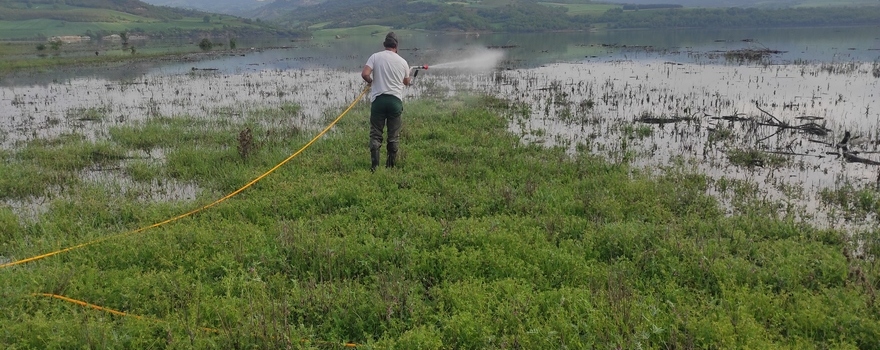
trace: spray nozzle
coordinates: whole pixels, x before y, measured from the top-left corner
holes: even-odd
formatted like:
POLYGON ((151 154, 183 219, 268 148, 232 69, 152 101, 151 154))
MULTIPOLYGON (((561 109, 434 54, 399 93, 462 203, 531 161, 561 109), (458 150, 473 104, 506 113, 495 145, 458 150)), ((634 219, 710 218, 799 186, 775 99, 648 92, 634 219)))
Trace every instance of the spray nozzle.
POLYGON ((412 66, 409 68, 413 71, 412 74, 412 78, 414 78, 418 75, 419 71, 423 69, 427 70, 428 69, 428 65, 418 65, 416 66, 412 66))

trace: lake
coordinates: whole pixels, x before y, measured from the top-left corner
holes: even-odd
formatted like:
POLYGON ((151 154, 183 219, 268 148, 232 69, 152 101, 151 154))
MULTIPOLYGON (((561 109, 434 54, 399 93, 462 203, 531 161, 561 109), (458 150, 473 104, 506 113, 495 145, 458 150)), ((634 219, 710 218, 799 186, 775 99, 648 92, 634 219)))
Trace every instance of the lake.
MULTIPOLYGON (((529 142, 599 155, 613 162, 627 162, 652 173, 682 168, 708 175, 710 193, 718 197, 731 212, 736 212, 737 196, 749 195, 779 203, 780 214, 820 226, 854 230, 872 229, 877 221, 873 214, 855 215, 828 203, 829 194, 844 189, 874 189, 880 185, 880 166, 849 161, 835 146, 848 130, 853 136, 847 147, 859 159, 880 162, 880 31, 878 27, 727 30, 672 30, 513 34, 455 34, 420 33, 401 35, 401 55, 414 65, 430 65, 416 79, 408 98, 470 92, 488 93, 511 101, 517 107, 507 112, 511 130, 529 142)), ((80 68, 28 74, 15 74, 0 79, 0 147, 13 150, 32 140, 74 132, 95 139, 106 138, 108 127, 159 116, 187 115, 202 118, 238 118, 252 110, 299 103, 304 108, 294 116, 318 129, 326 114, 334 114, 358 95, 363 85, 358 73, 368 55, 381 48, 382 35, 308 41, 238 39, 239 50, 203 58, 159 60, 109 68, 80 68)), ((21 202, 5 201, 25 218, 41 211, 39 199, 21 202)), ((168 200, 190 200, 199 189, 181 185, 182 196, 169 196, 168 200)), ((111 176, 99 176, 94 181, 125 181, 111 176)))

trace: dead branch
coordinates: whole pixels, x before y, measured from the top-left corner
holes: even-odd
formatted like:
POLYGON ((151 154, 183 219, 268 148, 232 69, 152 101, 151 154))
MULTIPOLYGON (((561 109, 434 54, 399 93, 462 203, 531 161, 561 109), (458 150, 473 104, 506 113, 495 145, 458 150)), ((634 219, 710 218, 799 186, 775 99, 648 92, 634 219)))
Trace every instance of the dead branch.
POLYGON ((650 117, 644 116, 639 118, 634 121, 638 122, 650 124, 663 124, 674 123, 684 121, 691 121, 695 119, 692 117, 664 117, 660 118, 656 117, 650 117))
POLYGON ((826 136, 830 130, 822 126, 812 122, 800 125, 793 128, 818 136, 826 136))
POLYGON ((830 147, 833 147, 834 145, 830 143, 824 141, 812 139, 808 139, 809 142, 819 143, 830 147))
POLYGON ((772 118, 772 121, 758 123, 758 125, 776 127, 786 129, 796 129, 817 136, 826 136, 830 130, 821 125, 811 122, 795 126, 789 124, 780 120, 768 112, 762 109, 756 101, 756 108, 771 118, 772 118))
POLYGON ((844 152, 843 154, 844 158, 847 162, 856 163, 860 163, 870 165, 880 165, 880 162, 872 160, 866 158, 862 158, 855 155, 854 153, 850 152, 844 152))
POLYGON ((794 156, 807 156, 820 158, 824 158, 824 156, 822 155, 817 155, 787 151, 765 151, 765 153, 794 156))
POLYGON ((789 124, 785 123, 784 123, 768 112, 767 112, 760 107, 757 101, 755 103, 757 109, 758 109, 765 114, 769 116, 776 122, 776 126, 786 126, 789 124))
POLYGON ((759 143, 772 137, 777 135, 782 131, 786 128, 784 128, 781 127, 777 129, 777 131, 770 135, 761 139, 757 140, 758 144, 759 143))

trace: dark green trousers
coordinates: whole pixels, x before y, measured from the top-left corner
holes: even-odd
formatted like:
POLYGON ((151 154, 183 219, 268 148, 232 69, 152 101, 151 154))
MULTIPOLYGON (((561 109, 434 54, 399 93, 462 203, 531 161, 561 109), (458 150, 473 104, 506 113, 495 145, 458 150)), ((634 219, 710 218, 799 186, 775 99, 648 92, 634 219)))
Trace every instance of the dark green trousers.
POLYGON ((390 154, 396 154, 398 150, 399 137, 402 126, 401 116, 403 109, 403 105, 401 100, 395 96, 391 95, 378 95, 371 105, 371 110, 370 121, 371 125, 370 134, 370 147, 371 151, 380 149, 383 142, 383 132, 387 126, 387 152, 390 154))

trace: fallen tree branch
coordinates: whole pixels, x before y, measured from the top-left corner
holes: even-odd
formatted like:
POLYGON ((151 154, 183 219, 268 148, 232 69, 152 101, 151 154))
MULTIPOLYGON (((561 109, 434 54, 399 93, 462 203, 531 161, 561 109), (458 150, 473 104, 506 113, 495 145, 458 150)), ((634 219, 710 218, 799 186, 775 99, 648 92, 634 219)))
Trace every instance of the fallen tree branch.
POLYGON ((847 162, 856 163, 860 163, 870 165, 880 165, 880 162, 872 160, 866 158, 862 158, 857 156, 851 152, 846 152, 842 154, 847 162))
POLYGON ((666 118, 648 117, 642 117, 635 120, 637 122, 645 123, 650 124, 661 124, 674 123, 682 121, 692 121, 693 119, 689 117, 670 117, 666 118))
POLYGON ((808 139, 809 142, 819 143, 830 147, 833 147, 834 145, 830 143, 824 141, 812 139, 808 139))
POLYGON ((768 112, 767 112, 760 107, 757 101, 755 103, 757 109, 758 109, 765 114, 769 116, 776 122, 776 126, 786 126, 789 124, 785 123, 784 123, 768 112))
POLYGON ((822 155, 817 155, 811 154, 801 153, 786 151, 763 151, 766 153, 782 155, 795 156, 807 156, 819 158, 824 158, 824 156, 822 155))

